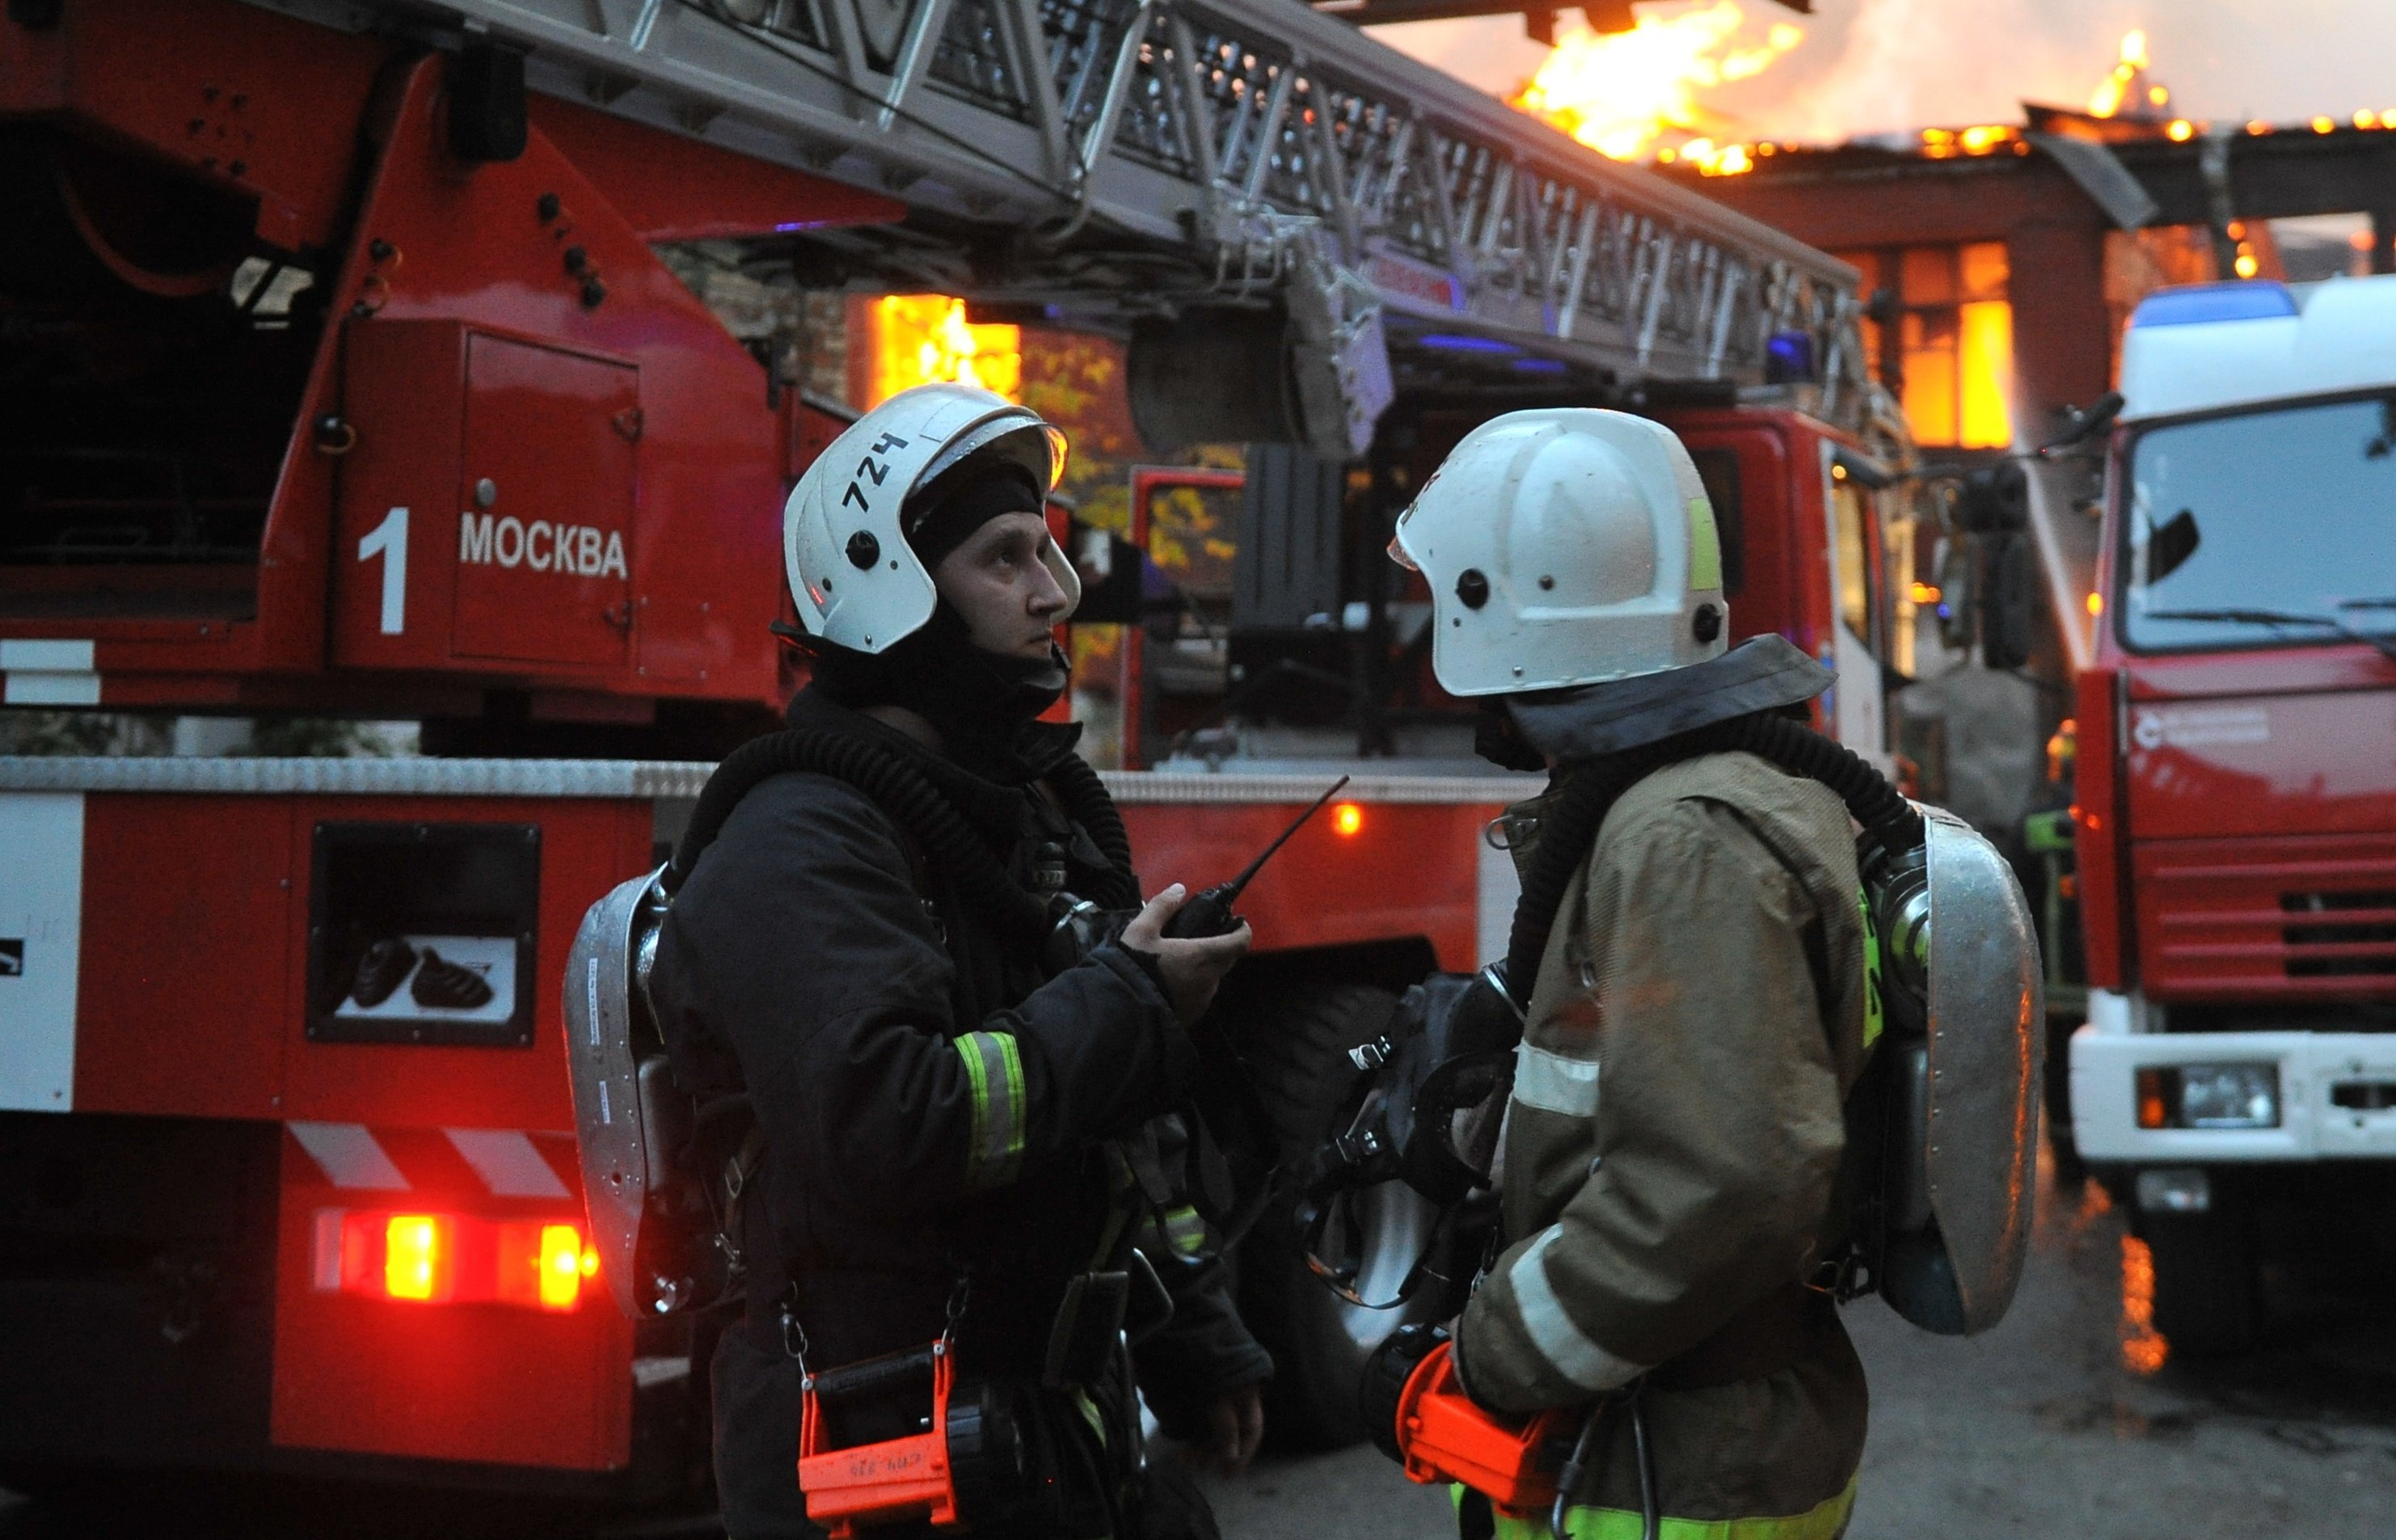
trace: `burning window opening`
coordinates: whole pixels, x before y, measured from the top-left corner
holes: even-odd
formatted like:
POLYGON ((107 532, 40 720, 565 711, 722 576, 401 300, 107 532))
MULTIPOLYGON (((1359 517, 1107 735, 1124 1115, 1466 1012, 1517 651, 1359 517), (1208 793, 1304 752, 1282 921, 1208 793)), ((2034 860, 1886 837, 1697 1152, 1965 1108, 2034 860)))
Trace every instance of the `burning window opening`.
POLYGON ((1897 388, 1916 442, 1926 447, 2002 448, 2012 444, 2013 336, 2009 259, 2002 242, 1834 253, 1858 269, 1865 292, 1888 291, 1896 303, 1895 332, 1868 317, 1861 322, 1865 350, 1882 378, 1897 388))
POLYGON ((868 408, 908 388, 927 382, 955 382, 983 387, 1011 400, 1018 400, 1022 385, 1021 329, 1012 325, 975 325, 968 320, 965 301, 945 295, 885 296, 871 304, 870 378, 863 405, 868 408))

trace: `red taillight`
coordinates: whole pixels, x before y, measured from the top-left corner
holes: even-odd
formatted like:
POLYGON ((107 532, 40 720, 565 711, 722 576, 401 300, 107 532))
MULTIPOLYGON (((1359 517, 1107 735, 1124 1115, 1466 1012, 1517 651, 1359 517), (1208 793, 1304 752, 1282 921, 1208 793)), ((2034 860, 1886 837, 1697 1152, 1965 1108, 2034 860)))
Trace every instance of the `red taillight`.
POLYGON ((501 1221, 459 1215, 367 1213, 325 1210, 317 1214, 313 1273, 318 1289, 391 1300, 434 1303, 496 1303, 562 1312, 579 1308, 584 1280, 596 1274, 598 1255, 585 1244, 579 1224, 558 1221, 501 1221))
POLYGON ((423 1215, 393 1215, 384 1225, 383 1291, 390 1298, 433 1302, 449 1296, 455 1255, 452 1224, 446 1216, 423 1215))
POLYGON ((570 1225, 545 1226, 541 1230, 539 1294, 542 1307, 553 1309, 570 1309, 579 1297, 581 1249, 579 1232, 570 1225))
POLYGON ((583 1278, 596 1268, 596 1254, 586 1251, 579 1227, 568 1224, 550 1224, 538 1227, 526 1258, 532 1284, 530 1302, 550 1310, 571 1310, 578 1305, 583 1278))

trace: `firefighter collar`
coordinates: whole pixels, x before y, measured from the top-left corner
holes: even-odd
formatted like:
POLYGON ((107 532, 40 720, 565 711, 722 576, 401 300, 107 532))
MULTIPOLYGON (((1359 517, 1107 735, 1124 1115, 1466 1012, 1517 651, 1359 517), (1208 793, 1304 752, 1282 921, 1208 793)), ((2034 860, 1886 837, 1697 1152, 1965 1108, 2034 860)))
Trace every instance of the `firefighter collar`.
POLYGON ((1523 737, 1539 751, 1564 761, 1586 760, 1622 751, 1737 717, 1802 703, 1817 696, 1835 683, 1836 674, 1776 632, 1752 638, 1717 657, 1688 667, 1556 691, 1544 691, 1506 697, 1506 706, 1523 737))

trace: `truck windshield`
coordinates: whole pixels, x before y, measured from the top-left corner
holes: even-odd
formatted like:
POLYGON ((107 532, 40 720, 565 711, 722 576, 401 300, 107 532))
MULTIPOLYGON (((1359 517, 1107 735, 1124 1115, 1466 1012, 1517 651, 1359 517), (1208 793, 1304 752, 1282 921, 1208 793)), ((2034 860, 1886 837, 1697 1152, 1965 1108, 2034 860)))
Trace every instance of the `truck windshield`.
POLYGON ((2396 396, 2310 404, 2158 427, 2140 434, 2132 445, 2120 616, 2125 642, 2141 651, 2309 644, 2396 631, 2396 614, 2385 604, 2396 591, 2396 396))

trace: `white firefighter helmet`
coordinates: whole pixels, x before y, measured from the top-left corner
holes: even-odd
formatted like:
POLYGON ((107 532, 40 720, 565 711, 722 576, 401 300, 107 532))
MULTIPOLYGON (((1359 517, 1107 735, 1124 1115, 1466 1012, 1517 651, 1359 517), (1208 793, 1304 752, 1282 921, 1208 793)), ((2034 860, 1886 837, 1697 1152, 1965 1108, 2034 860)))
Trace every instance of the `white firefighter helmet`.
POLYGON ((1653 673, 1703 662, 1724 652, 1728 616, 1721 591, 1721 550, 1710 504, 1689 453, 1670 430, 1650 419, 1604 409, 1548 408, 1503 414, 1467 433, 1399 518, 1390 552, 1428 580, 1434 606, 1433 669, 1444 690, 1464 697, 1553 688, 1653 673))
MULTIPOLYGON (((916 497, 969 463, 1012 463, 1028 471, 1044 498, 1055 489, 1065 462, 1065 438, 1036 413, 983 389, 938 382, 903 391, 858 418, 804 472, 786 502, 782 525, 786 574, 801 626, 809 635, 860 653, 878 654, 922 627, 932 616, 938 597, 931 574, 915 553, 901 517, 926 510, 916 497)), ((1066 595, 1068 614, 1078 602, 1082 586, 1071 564, 1052 541, 1044 543, 1041 560, 1066 595)))

